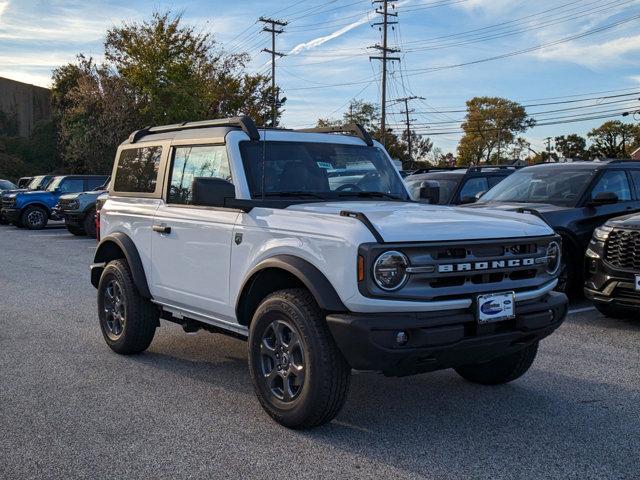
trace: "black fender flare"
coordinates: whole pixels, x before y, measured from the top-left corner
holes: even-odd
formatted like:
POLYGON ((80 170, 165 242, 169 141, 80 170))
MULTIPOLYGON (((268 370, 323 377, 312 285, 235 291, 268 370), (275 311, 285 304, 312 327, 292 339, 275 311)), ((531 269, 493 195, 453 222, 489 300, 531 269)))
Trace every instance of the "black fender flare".
POLYGON ((584 255, 585 248, 574 234, 569 230, 562 227, 558 227, 554 229, 558 235, 562 238, 563 242, 563 249, 568 247, 572 247, 576 249, 577 257, 580 258, 584 255))
POLYGON ((31 202, 27 203, 21 207, 20 208, 20 216, 27 208, 32 207, 37 207, 42 209, 46 211, 48 217, 49 216, 51 215, 51 208, 46 205, 46 204, 36 201, 35 202, 31 202))
POLYGON ((101 240, 97 248, 94 258, 94 263, 91 267, 91 283, 97 288, 101 274, 108 262, 117 258, 125 258, 131 270, 134 283, 140 295, 148 299, 152 299, 143 265, 138 251, 132 239, 124 233, 120 232, 116 232, 107 236, 101 240), (122 255, 118 254, 118 250, 122 252, 122 255))
POLYGON ((333 312, 344 312, 348 311, 331 283, 319 269, 309 262, 299 257, 292 255, 283 254, 270 257, 260 262, 253 268, 249 272, 246 276, 240 289, 236 305, 236 313, 240 312, 242 300, 245 296, 246 289, 252 287, 251 283, 258 273, 266 269, 273 268, 283 270, 289 273, 298 279, 311 293, 316 300, 318 304, 323 310, 333 312))

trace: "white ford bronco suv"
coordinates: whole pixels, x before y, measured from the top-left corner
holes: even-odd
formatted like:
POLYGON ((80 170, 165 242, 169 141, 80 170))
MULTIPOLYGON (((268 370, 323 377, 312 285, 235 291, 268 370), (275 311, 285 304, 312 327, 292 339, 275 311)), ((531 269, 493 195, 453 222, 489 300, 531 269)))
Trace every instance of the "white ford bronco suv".
POLYGON ((346 399, 352 369, 374 371, 397 377, 452 367, 468 381, 489 385, 505 383, 522 376, 534 362, 539 342, 562 324, 567 312, 567 297, 553 291, 560 262, 560 239, 544 221, 531 214, 446 207, 413 202, 387 152, 358 125, 301 131, 257 128, 249 117, 242 117, 148 128, 135 132, 118 148, 108 198, 100 212, 101 239, 91 270, 91 281, 98 291, 98 315, 105 342, 118 354, 136 354, 148 348, 161 319, 181 324, 187 333, 201 329, 249 340, 249 370, 258 399, 268 414, 286 427, 307 428, 326 423, 336 416, 346 399))

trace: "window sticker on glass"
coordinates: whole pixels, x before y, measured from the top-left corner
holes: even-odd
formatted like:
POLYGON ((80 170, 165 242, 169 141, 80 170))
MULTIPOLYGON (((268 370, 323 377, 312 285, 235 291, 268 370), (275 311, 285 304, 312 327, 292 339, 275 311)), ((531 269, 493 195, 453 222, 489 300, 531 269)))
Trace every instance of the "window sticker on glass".
POLYGON ((318 167, 322 169, 329 170, 333 169, 333 165, 331 163, 325 162, 316 162, 318 167))

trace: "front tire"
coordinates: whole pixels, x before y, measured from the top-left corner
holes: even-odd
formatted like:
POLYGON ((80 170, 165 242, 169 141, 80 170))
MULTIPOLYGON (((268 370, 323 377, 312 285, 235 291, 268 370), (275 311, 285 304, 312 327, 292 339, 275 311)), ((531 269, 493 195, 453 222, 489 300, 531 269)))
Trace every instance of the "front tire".
POLYGON ((609 318, 618 319, 630 319, 635 318, 639 315, 640 311, 629 308, 622 307, 615 305, 607 304, 598 302, 594 302, 596 309, 605 316, 609 318))
POLYGON ((37 206, 29 206, 24 209, 21 215, 20 220, 20 224, 26 228, 30 230, 40 230, 45 228, 48 222, 48 212, 42 208, 37 206))
POLYGON ((104 339, 108 345, 114 352, 125 355, 143 352, 152 342, 159 319, 159 313, 156 307, 147 299, 141 296, 135 286, 128 264, 122 259, 111 261, 106 267, 101 276, 98 288, 98 302, 99 320, 104 339))
POLYGON ((537 354, 539 342, 536 342, 513 354, 494 359, 488 362, 462 366, 455 369, 458 374, 470 382, 485 385, 498 385, 510 382, 516 380, 527 372, 533 363, 537 354))
POLYGON ((91 238, 96 238, 96 230, 95 217, 96 213, 95 209, 91 209, 86 215, 83 222, 84 232, 91 238))
POLYGON ((263 408, 271 417, 284 426, 294 428, 312 428, 329 422, 338 414, 346 399, 350 383, 351 369, 337 347, 328 329, 323 313, 310 293, 303 289, 288 289, 273 293, 264 299, 254 314, 249 331, 249 368, 256 394, 263 408))

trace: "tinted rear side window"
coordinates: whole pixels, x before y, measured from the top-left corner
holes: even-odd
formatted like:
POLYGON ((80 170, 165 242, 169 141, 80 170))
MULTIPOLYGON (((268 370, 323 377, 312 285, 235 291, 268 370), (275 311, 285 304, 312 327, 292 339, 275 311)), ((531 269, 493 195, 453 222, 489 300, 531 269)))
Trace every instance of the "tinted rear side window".
POLYGON ((162 146, 152 146, 150 147, 145 147, 122 150, 118 163, 114 185, 114 190, 120 192, 151 193, 155 192, 159 167, 162 156, 162 146))

